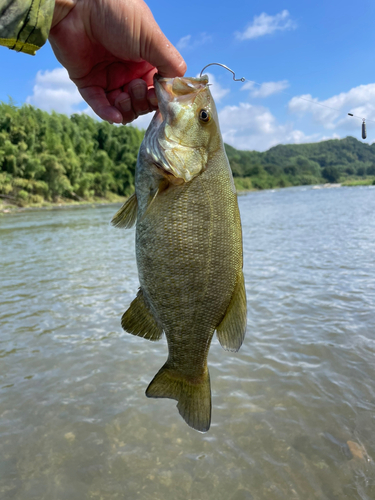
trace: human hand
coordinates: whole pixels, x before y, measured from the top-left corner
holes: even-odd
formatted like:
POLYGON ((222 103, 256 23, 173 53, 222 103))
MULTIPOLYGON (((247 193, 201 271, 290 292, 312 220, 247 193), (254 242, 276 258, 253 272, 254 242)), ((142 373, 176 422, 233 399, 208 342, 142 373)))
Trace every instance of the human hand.
POLYGON ((186 64, 179 53, 163 34, 143 0, 56 0, 54 15, 49 37, 49 41, 58 60, 67 70, 72 81, 76 84, 81 95, 99 117, 107 121, 126 124, 141 115, 157 109, 157 100, 153 85, 153 76, 156 72, 166 77, 183 76, 186 70, 186 64))

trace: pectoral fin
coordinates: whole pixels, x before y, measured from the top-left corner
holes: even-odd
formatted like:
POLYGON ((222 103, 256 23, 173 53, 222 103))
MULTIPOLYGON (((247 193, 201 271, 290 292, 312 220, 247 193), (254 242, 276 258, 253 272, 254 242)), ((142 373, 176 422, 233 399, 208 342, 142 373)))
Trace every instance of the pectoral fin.
POLYGON ((151 208, 156 198, 160 191, 160 188, 158 188, 150 192, 149 197, 147 201, 147 205, 146 209, 143 214, 139 222, 142 222, 143 220, 150 211, 151 208))
POLYGON ((134 193, 124 204, 112 219, 111 224, 116 227, 129 229, 135 224, 137 217, 137 209, 138 207, 136 194, 134 193))
POLYGON ((139 222, 142 222, 143 220, 147 215, 150 211, 153 204, 155 200, 159 194, 166 190, 169 185, 169 183, 167 179, 162 179, 164 180, 161 180, 158 187, 150 191, 149 196, 147 202, 147 206, 139 222))
POLYGON ((246 296, 243 272, 241 272, 238 277, 237 283, 225 315, 220 325, 216 328, 217 336, 221 345, 225 350, 234 351, 238 351, 243 343, 246 329, 247 317, 247 311, 246 296))
POLYGON ((159 340, 161 337, 163 332, 162 328, 158 325, 154 317, 146 305, 142 289, 139 289, 137 296, 132 302, 130 306, 122 317, 121 324, 123 329, 132 334, 138 336, 143 337, 149 340, 154 341, 159 340))

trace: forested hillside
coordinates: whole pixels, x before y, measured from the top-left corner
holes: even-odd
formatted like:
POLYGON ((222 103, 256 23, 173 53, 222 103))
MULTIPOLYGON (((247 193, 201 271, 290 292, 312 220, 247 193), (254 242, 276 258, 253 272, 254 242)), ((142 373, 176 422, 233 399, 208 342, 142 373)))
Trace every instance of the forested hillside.
POLYGON ((238 151, 230 146, 226 146, 227 154, 235 177, 240 177, 243 184, 251 182, 252 187, 259 189, 297 185, 344 182, 353 179, 363 180, 367 178, 370 184, 375 177, 375 144, 369 145, 359 141, 351 136, 341 140, 330 140, 316 143, 293 145, 278 145, 262 153, 254 151, 238 151))
POLYGON ((41 203, 45 200, 54 201, 62 197, 76 200, 96 197, 108 197, 109 192, 124 196, 130 194, 134 188, 134 174, 137 155, 144 133, 133 127, 115 127, 106 122, 99 122, 83 114, 69 116, 54 113, 50 114, 28 105, 18 108, 10 104, 1 103, 0 108, 0 195, 3 199, 14 200, 19 204, 41 203))
MULTIPOLYGON (((134 190, 134 173, 137 155, 144 133, 131 126, 116 127, 105 122, 100 122, 81 114, 69 116, 55 113, 50 114, 28 105, 19 108, 10 103, 0 103, 0 199, 20 205, 39 204, 63 199, 80 200, 90 200, 96 197, 110 198, 114 195, 127 196, 134 190)), ((375 144, 370 146, 351 137, 341 140, 331 140, 319 143, 295 145, 279 145, 263 153, 252 151, 240 151, 226 144, 227 153, 238 189, 261 189, 296 185, 355 180, 370 183, 375 179, 375 144)))

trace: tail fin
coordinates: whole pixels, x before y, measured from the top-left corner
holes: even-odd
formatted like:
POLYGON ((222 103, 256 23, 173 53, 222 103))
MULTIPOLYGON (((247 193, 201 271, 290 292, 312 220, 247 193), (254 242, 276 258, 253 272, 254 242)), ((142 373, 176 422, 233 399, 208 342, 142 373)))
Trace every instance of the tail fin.
POLYGON ((194 383, 183 377, 178 375, 175 371, 170 369, 167 362, 159 371, 149 385, 146 391, 146 396, 154 398, 167 398, 174 399, 178 401, 177 407, 181 416, 189 426, 201 432, 205 432, 209 430, 211 421, 211 398, 210 379, 208 369, 199 383, 194 383))

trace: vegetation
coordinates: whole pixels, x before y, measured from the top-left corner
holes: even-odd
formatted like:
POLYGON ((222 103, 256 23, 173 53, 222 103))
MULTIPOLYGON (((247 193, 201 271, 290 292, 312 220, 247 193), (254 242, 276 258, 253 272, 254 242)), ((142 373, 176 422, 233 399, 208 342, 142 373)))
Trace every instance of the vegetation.
MULTIPOLYGON (((100 122, 80 113, 70 116, 54 113, 50 114, 27 105, 18 108, 11 103, 0 103, 0 199, 21 206, 66 200, 84 201, 100 197, 108 199, 131 194, 134 188, 134 174, 138 149, 145 133, 133 127, 117 127, 104 122, 100 122)), ((345 186, 375 183, 375 144, 370 146, 351 137, 341 140, 331 140, 318 143, 295 145, 279 145, 263 153, 252 151, 240 151, 226 144, 226 149, 233 172, 237 189, 263 189, 307 184, 332 183, 342 182, 345 186)))
POLYGON ((360 179, 349 179, 345 180, 342 184, 344 186, 354 186, 371 185, 375 185, 375 179, 370 178, 366 177, 368 178, 360 179))
POLYGON ((83 114, 75 114, 70 117, 55 113, 50 114, 28 105, 18 108, 11 104, 0 103, 0 197, 5 200, 13 201, 20 205, 33 204, 40 204, 46 201, 57 201, 62 198, 74 200, 87 200, 96 197, 107 197, 114 194, 125 196, 130 195, 134 188, 134 174, 138 150, 144 133, 133 127, 115 127, 106 122, 99 122, 83 114))
POLYGON ((230 146, 226 145, 226 150, 232 169, 237 189, 262 189, 301 185, 328 183, 342 183, 346 185, 355 185, 372 184, 375 180, 375 144, 369 145, 359 141, 351 136, 341 140, 330 140, 317 143, 294 145, 278 145, 263 153, 252 151, 239 151, 230 146))

